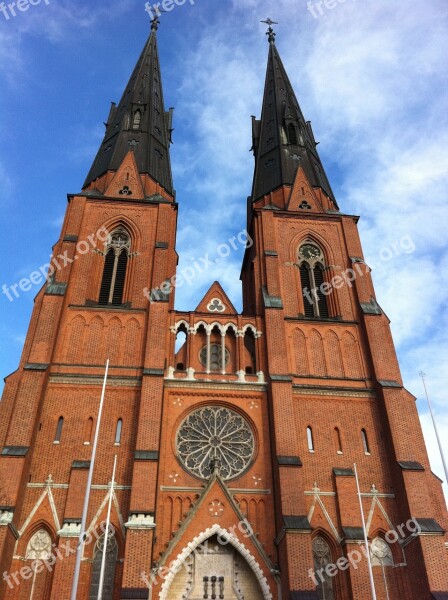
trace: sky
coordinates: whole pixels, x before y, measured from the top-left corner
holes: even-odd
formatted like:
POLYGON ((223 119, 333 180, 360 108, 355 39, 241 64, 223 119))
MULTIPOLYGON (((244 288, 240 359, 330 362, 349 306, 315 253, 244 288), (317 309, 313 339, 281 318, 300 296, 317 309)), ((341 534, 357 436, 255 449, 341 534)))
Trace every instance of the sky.
MULTIPOLYGON (((175 106, 172 164, 179 211, 177 248, 182 270, 244 230, 246 199, 250 193, 253 170, 251 147, 251 115, 260 116, 268 47, 263 19, 276 20, 277 45, 306 118, 312 121, 321 157, 342 211, 360 215, 359 229, 367 262, 375 266, 373 277, 378 301, 390 320, 406 388, 415 395, 433 471, 442 479, 443 470, 419 373, 424 370, 442 441, 448 454, 448 408, 446 389, 448 371, 447 300, 448 249, 446 245, 448 172, 448 120, 447 99, 448 3, 444 0, 330 0, 326 4, 303 0, 188 0, 163 16, 158 35, 166 107, 175 106)), ((79 192, 102 138, 111 100, 118 101, 147 37, 150 22, 143 1, 44 0, 15 15, 0 13, 0 126, 0 203, 2 219, 0 286, 13 284, 45 264, 59 235, 68 193, 79 192)), ((0 373, 2 377, 16 370, 38 286, 11 302, 0 293, 0 373)), ((240 273, 242 246, 213 269, 198 275, 192 285, 177 289, 176 309, 193 310, 214 280, 219 280, 237 308, 241 309, 240 273)))

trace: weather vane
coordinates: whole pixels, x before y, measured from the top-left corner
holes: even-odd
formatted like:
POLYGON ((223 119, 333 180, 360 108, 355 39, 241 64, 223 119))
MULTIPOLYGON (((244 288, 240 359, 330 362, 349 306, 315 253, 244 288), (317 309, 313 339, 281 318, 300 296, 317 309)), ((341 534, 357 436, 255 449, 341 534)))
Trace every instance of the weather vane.
POLYGON ((151 7, 148 1, 145 6, 145 11, 150 15, 151 30, 157 31, 160 24, 160 18, 161 14, 167 12, 164 10, 159 8, 159 5, 154 5, 154 7, 151 7))
POLYGON ((271 25, 278 24, 278 23, 268 18, 265 20, 260 22, 268 25, 268 30, 266 34, 267 35, 269 36, 268 39, 270 43, 276 42, 275 41, 276 34, 274 31, 271 25))

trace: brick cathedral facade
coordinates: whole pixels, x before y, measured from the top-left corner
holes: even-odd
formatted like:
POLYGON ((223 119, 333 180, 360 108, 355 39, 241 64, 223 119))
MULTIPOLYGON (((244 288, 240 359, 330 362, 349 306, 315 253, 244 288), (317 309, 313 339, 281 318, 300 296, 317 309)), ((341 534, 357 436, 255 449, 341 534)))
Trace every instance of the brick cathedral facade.
POLYGON ((7 377, 0 412, 0 599, 69 600, 84 498, 106 359, 111 359, 87 521, 88 536, 83 553, 77 599, 96 599, 103 543, 102 530, 111 493, 113 534, 107 543, 104 599, 198 600, 206 597, 230 600, 363 600, 371 597, 367 557, 362 552, 364 537, 354 470, 357 465, 377 599, 436 600, 448 599, 447 514, 440 481, 431 471, 415 405, 415 398, 404 388, 386 315, 377 301, 357 230, 357 217, 341 212, 317 152, 311 125, 304 118, 277 50, 274 32, 269 28, 269 54, 261 120, 253 119, 254 182, 247 210, 248 242, 242 266, 243 309, 240 315, 218 282, 214 283, 193 312, 174 310, 177 208, 170 163, 172 113, 165 111, 157 43, 157 20, 118 106, 112 105, 103 141, 81 192, 68 197, 68 207, 54 256, 67 256, 67 266, 55 272, 38 295, 19 367, 7 377), (114 456, 119 456, 115 487, 109 486, 114 456))

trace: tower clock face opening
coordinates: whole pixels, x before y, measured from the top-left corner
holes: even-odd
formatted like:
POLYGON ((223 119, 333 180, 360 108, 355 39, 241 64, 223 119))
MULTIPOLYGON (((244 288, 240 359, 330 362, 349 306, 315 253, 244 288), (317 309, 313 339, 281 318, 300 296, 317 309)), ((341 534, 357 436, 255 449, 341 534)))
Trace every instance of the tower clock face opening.
POLYGON ((321 257, 321 251, 318 247, 313 244, 308 243, 301 246, 301 247, 299 251, 299 256, 304 259, 310 260, 311 259, 316 259, 320 257, 321 257))
POLYGON ((248 422, 238 413, 226 407, 210 406, 193 411, 187 416, 178 429, 176 443, 178 457, 183 467, 191 474, 202 479, 208 479, 213 471, 213 465, 217 461, 220 475, 225 480, 234 479, 242 474, 249 466, 253 458, 255 450, 255 441, 253 432, 248 422))

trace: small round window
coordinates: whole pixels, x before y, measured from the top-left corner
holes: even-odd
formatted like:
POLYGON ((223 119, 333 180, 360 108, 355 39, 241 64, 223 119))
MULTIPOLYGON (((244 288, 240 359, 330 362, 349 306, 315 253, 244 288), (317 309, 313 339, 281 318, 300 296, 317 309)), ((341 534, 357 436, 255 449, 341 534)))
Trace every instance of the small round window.
MULTIPOLYGON (((218 344, 210 344, 210 371, 221 371, 222 365, 222 345, 218 344)), ((199 356, 200 362, 205 368, 207 365, 207 346, 204 346, 200 351, 199 356)), ((225 366, 229 365, 230 359, 230 353, 226 347, 225 352, 225 366)))

